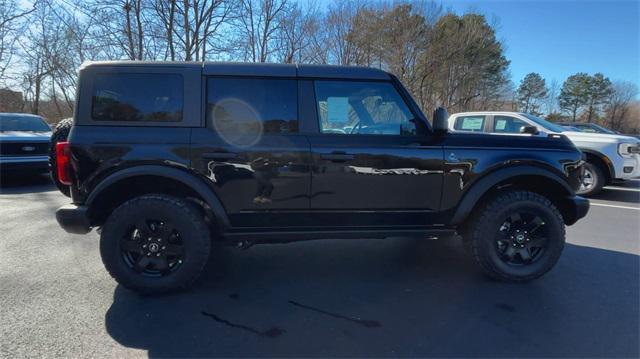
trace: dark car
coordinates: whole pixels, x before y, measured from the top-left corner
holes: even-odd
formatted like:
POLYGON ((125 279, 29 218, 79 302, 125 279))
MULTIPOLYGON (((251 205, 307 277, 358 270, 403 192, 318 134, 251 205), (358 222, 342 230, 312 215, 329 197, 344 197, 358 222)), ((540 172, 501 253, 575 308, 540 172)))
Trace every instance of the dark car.
POLYGON ((0 171, 4 174, 8 174, 43 173, 48 171, 49 163, 48 153, 51 134, 51 129, 41 116, 21 113, 0 113, 0 171))
POLYGON ((559 122, 558 124, 566 127, 570 127, 575 130, 579 132, 596 133, 603 134, 622 135, 634 137, 640 139, 640 135, 636 133, 637 134, 625 134, 615 131, 609 129, 599 125, 593 123, 573 122, 559 122))
POLYGON ((350 67, 214 63, 171 63, 109 62, 88 64, 81 68, 75 120, 67 141, 57 144, 57 167, 59 180, 70 187, 71 204, 57 210, 58 223, 70 233, 84 233, 100 227, 100 252, 107 270, 123 286, 148 294, 185 288, 196 280, 207 262, 213 243, 247 248, 257 243, 275 243, 324 238, 450 237, 460 233, 483 270, 495 279, 529 281, 549 271, 561 255, 565 239, 565 225, 571 225, 588 213, 588 201, 576 195, 583 163, 581 154, 565 136, 488 136, 466 133, 447 133, 447 111, 434 111, 433 127, 395 76, 377 69, 350 67))
POLYGON ((620 134, 618 133, 593 123, 571 122, 558 122, 558 125, 571 127, 575 129, 579 132, 597 133, 604 134, 620 134))

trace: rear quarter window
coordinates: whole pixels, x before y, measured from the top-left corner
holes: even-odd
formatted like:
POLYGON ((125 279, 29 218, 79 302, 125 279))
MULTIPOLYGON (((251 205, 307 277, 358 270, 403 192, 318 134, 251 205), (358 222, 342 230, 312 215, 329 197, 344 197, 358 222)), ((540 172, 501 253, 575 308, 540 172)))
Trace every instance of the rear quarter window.
POLYGON ((105 73, 95 75, 91 103, 91 118, 95 121, 150 122, 180 122, 183 118, 183 101, 184 88, 182 75, 178 74, 152 73, 121 73, 113 74, 105 73))

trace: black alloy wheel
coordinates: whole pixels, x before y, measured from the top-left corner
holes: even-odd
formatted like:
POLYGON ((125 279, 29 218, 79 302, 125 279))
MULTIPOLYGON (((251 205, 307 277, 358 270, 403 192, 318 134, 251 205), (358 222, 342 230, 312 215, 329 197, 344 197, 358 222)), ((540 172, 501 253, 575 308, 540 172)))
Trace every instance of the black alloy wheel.
POLYGON ((185 199, 163 194, 148 194, 137 197, 125 202, 114 210, 102 226, 100 245, 101 258, 107 270, 116 281, 125 287, 142 294, 156 294, 186 289, 193 284, 202 272, 210 254, 211 242, 210 231, 202 211, 193 203, 185 199))
POLYGON ((173 271, 177 270, 184 259, 184 249, 180 234, 171 222, 165 220, 151 219, 141 219, 136 223, 134 228, 127 237, 123 238, 121 242, 121 253, 123 258, 129 267, 142 274, 148 276, 163 276, 168 275, 173 271))
POLYGON ((510 215, 502 224, 498 232, 498 237, 496 241, 497 248, 501 259, 506 263, 513 265, 527 265, 535 262, 543 256, 548 243, 548 234, 546 230, 544 220, 537 214, 525 212, 517 212, 510 215))
POLYGON ((563 218, 556 206, 548 198, 537 193, 516 189, 504 191, 486 202, 478 211, 465 236, 471 247, 473 256, 486 274, 494 279, 521 282, 533 280, 547 273, 557 262, 563 250, 565 239, 565 226, 563 218))

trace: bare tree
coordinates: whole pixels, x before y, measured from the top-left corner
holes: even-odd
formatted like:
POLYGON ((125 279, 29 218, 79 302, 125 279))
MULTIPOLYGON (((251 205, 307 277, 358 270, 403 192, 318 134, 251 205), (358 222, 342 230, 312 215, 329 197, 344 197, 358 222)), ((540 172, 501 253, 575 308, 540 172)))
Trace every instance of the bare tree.
POLYGON ((287 0, 240 0, 240 4, 239 15, 237 25, 237 46, 244 61, 257 62, 262 62, 273 61, 272 56, 279 50, 277 38, 283 25, 284 17, 290 8, 287 0))
POLYGON ((22 72, 23 82, 23 87, 26 99, 31 103, 30 111, 35 114, 39 114, 39 107, 43 92, 45 81, 51 72, 50 66, 47 62, 49 57, 53 52, 51 47, 56 41, 57 32, 51 28, 52 23, 51 12, 51 3, 46 3, 42 2, 38 7, 34 13, 29 19, 30 24, 26 29, 26 33, 21 39, 20 44, 24 67, 22 72))
POLYGON ((171 19, 172 11, 175 11, 172 24, 166 23, 165 28, 173 30, 173 34, 169 37, 170 41, 170 47, 175 47, 172 40, 175 38, 183 54, 182 58, 186 61, 197 61, 206 60, 210 50, 209 45, 216 52, 222 47, 213 43, 214 39, 221 40, 217 36, 220 28, 228 21, 233 11, 235 11, 234 2, 225 0, 183 0, 174 6, 169 6, 169 19, 171 19), (180 21, 175 21, 176 17, 180 21))
POLYGON ((154 0, 154 10, 158 20, 162 26, 167 46, 168 53, 165 53, 164 59, 168 59, 172 61, 176 61, 176 53, 174 41, 174 31, 176 19, 177 5, 177 0, 154 0))
POLYGON ((313 40, 313 34, 318 30, 317 23, 319 16, 317 7, 312 3, 307 4, 308 8, 303 11, 297 3, 293 3, 287 10, 280 22, 280 28, 276 36, 277 46, 277 62, 288 63, 314 61, 310 58, 306 58, 308 53, 307 49, 312 46, 313 40))
POLYGON ((608 99, 608 103, 605 108, 605 124, 611 129, 617 131, 622 131, 625 124, 629 118, 630 106, 638 93, 638 87, 634 83, 625 81, 615 81, 612 87, 613 89, 608 99))
POLYGON ((545 99, 545 104, 546 114, 550 114, 554 113, 558 111, 558 97, 560 89, 560 84, 556 79, 552 79, 548 87, 547 95, 545 99))
POLYGON ((10 65, 18 49, 16 45, 19 38, 26 25, 25 18, 36 10, 39 2, 35 1, 30 9, 23 9, 18 6, 18 1, 12 0, 0 0, 0 79, 4 79, 5 72, 10 65))
POLYGON ((327 49, 327 61, 339 65, 349 65, 355 63, 355 45, 349 40, 348 35, 352 30, 353 26, 353 20, 359 9, 363 9, 364 5, 360 2, 355 2, 345 1, 347 2, 335 1, 329 8, 324 23, 325 41, 324 45, 327 49))

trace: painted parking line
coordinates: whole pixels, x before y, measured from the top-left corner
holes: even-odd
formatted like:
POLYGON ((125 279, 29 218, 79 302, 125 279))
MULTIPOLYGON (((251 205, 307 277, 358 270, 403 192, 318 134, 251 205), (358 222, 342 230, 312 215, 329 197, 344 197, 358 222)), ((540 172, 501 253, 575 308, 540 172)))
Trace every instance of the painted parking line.
POLYGON ((636 192, 640 192, 640 188, 632 188, 622 187, 610 186, 606 186, 608 187, 604 187, 604 189, 609 190, 614 190, 627 191, 636 192))
POLYGON ((636 207, 624 206, 614 205, 599 203, 591 201, 590 200, 590 205, 593 206, 608 207, 613 208, 626 209, 640 211, 640 207, 636 207))

